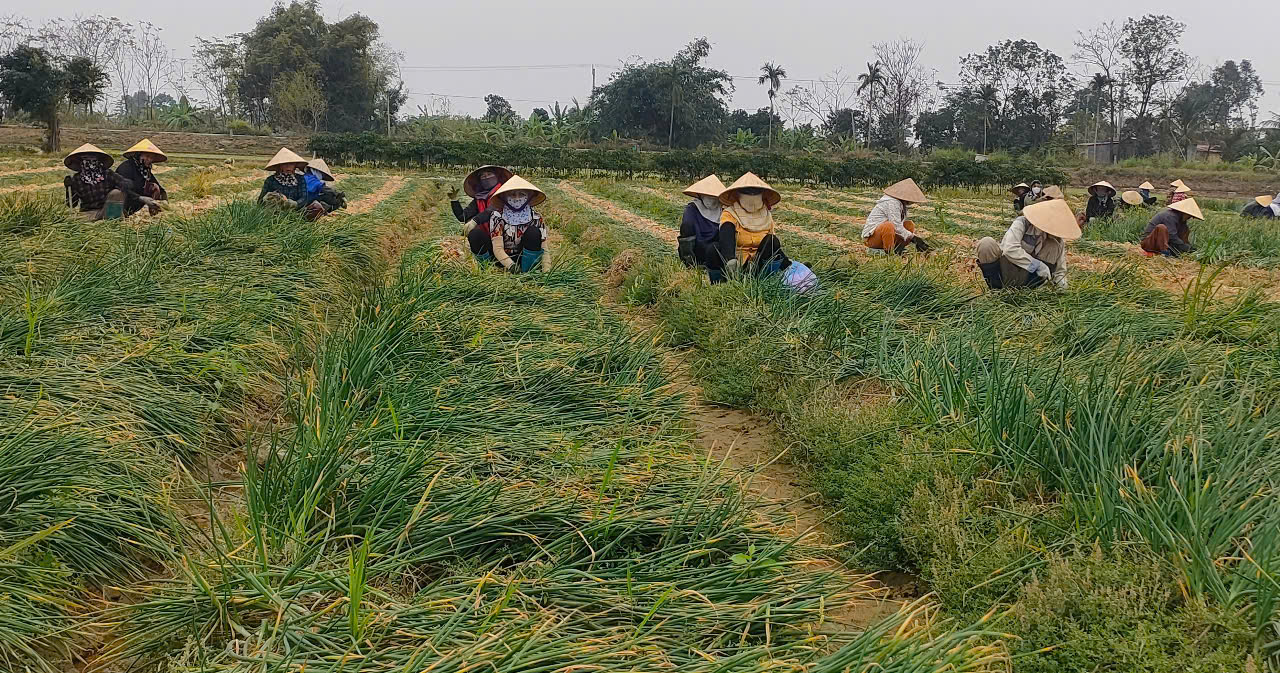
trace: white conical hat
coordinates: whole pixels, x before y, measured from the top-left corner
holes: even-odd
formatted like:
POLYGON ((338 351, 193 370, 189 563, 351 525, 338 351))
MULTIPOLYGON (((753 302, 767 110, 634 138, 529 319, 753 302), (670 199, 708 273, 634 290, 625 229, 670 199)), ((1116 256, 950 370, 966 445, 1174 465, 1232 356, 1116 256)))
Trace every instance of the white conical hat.
POLYGON ((1145 189, 1150 190, 1155 189, 1154 185, 1148 181, 1144 181, 1140 186, 1139 184, 1139 189, 1145 189))
POLYGON ((335 179, 333 174, 326 162, 320 158, 315 158, 308 162, 308 167, 315 170, 321 174, 323 179, 327 181, 332 181, 335 179))
POLYGON ((907 178, 889 186, 884 190, 884 194, 905 202, 912 203, 923 203, 927 202, 927 198, 912 178, 907 178))
POLYGON ((1187 198, 1168 206, 1172 210, 1187 214, 1196 219, 1204 220, 1202 212, 1194 198, 1187 198))
POLYGON ((1091 194, 1096 194, 1095 190, 1100 187, 1107 188, 1114 195, 1117 191, 1114 186, 1110 183, 1106 181, 1099 181, 1090 186, 1088 190, 1091 194))
POLYGON ((1267 195, 1255 197, 1255 201, 1260 205, 1264 207, 1269 207, 1274 201, 1274 197, 1267 195))
POLYGON ((500 199, 505 194, 514 191, 526 191, 531 193, 530 202, 530 206, 538 206, 546 200, 546 196, 543 191, 525 179, 517 175, 514 175, 507 179, 504 183, 490 198, 491 201, 500 199))
POLYGON ((1025 207, 1022 212, 1023 216, 1033 225, 1042 231, 1066 240, 1072 240, 1080 238, 1082 233, 1075 215, 1064 199, 1049 199, 1025 207))
POLYGON ((1121 198, 1123 202, 1131 206, 1137 206, 1142 204, 1143 200, 1141 195, 1138 191, 1128 190, 1121 194, 1121 198))
POLYGON ((300 156, 288 148, 282 147, 265 166, 265 170, 274 170, 275 167, 287 164, 297 164, 308 165, 308 160, 300 156))
POLYGON ((711 174, 686 188, 683 192, 686 196, 694 197, 703 196, 719 197, 726 189, 725 185, 715 174, 711 174))

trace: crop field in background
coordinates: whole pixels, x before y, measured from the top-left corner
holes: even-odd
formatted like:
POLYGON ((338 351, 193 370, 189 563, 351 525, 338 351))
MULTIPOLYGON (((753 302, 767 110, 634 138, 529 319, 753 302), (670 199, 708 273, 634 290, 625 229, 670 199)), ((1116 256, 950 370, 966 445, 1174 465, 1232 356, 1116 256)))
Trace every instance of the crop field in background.
POLYGON ((1135 251, 1141 217, 1094 226, 1069 248, 1070 290, 985 292, 971 257, 974 241, 1007 228, 1012 209, 1002 195, 945 190, 913 215, 938 251, 902 258, 868 257, 858 234, 876 191, 783 187, 776 215, 786 252, 816 269, 822 290, 796 297, 768 278, 713 286, 675 261, 674 236, 685 198, 671 182, 531 179, 547 191, 553 271, 518 277, 475 266, 464 250, 444 192, 462 176, 337 169, 351 210, 311 223, 252 204, 265 173, 254 167, 175 159, 158 176, 170 190, 170 209, 159 217, 86 224, 59 206, 62 172, 52 160, 0 163, 0 566, 0 670, 327 671, 1227 671, 1280 670, 1280 462, 1275 431, 1280 425, 1280 230, 1218 210, 1193 227, 1200 252, 1186 259, 1149 259, 1135 251), (762 428, 776 465, 741 465, 709 445, 699 419, 707 406, 744 413, 762 428), (756 484, 784 464, 819 505, 823 524, 811 532, 756 484))

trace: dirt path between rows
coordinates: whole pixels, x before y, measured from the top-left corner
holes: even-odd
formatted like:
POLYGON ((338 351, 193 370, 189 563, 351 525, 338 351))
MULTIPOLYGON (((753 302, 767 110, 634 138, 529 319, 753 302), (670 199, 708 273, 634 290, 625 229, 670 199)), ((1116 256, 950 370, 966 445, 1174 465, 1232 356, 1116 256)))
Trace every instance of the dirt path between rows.
MULTIPOLYGON (((0 188, 0 194, 37 191, 64 187, 61 178, 54 181, 42 183, 36 183, 0 188)), ((160 166, 153 169, 153 174, 162 174, 174 169, 174 167, 166 166, 160 166)), ((57 169, 65 170, 63 166, 58 166, 57 169)))
POLYGON ((61 165, 22 169, 0 172, 0 178, 18 175, 44 173, 65 170, 65 167, 61 165))
POLYGON ((400 189, 406 180, 404 176, 389 176, 386 181, 376 190, 370 194, 348 205, 344 212, 350 215, 358 215, 369 211, 400 189))
MULTIPOLYGON (((822 546, 832 546, 834 538, 824 521, 831 513, 818 502, 817 494, 805 487, 803 474, 784 459, 787 451, 771 419, 745 410, 719 405, 707 400, 703 391, 690 372, 687 360, 677 352, 657 346, 664 368, 675 385, 688 399, 687 417, 693 422, 697 442, 714 462, 727 464, 737 474, 740 487, 779 508, 785 519, 779 534, 788 538, 802 538, 822 546)), ((918 583, 912 578, 898 575, 882 576, 860 573, 832 560, 824 559, 812 562, 843 577, 853 593, 879 595, 882 599, 853 601, 848 608, 832 611, 831 620, 842 628, 857 630, 899 610, 904 604, 904 598, 915 598, 919 592, 918 583)), ((597 210, 616 221, 670 243, 675 243, 677 232, 598 197, 586 193, 565 181, 558 187, 581 204, 597 210)), ((638 251, 624 251, 615 257, 614 267, 605 274, 611 282, 604 299, 615 312, 626 315, 635 328, 657 334, 662 330, 654 315, 617 302, 617 285, 626 270, 617 267, 629 264, 642 254, 638 251)))

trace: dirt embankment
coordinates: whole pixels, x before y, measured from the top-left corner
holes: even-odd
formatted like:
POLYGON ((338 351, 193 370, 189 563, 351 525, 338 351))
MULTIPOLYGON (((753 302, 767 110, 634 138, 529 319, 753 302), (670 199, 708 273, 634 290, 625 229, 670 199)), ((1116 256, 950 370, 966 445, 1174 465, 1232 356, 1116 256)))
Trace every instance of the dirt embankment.
POLYGON ((1254 173, 1217 171, 1166 169, 1157 170, 1137 168, 1101 167, 1087 167, 1071 171, 1070 186, 1084 188, 1102 180, 1108 181, 1120 190, 1133 189, 1144 181, 1151 181, 1156 187, 1155 193, 1163 196, 1168 190, 1168 184, 1180 178, 1191 187, 1195 195, 1219 198, 1249 198, 1264 194, 1275 195, 1280 189, 1280 174, 1269 172, 1254 173))
MULTIPOLYGON (((257 155, 271 156, 282 146, 288 146, 299 152, 304 152, 309 140, 306 136, 251 136, 159 131, 140 129, 91 129, 62 127, 62 146, 68 150, 84 143, 92 143, 110 152, 118 153, 145 137, 149 138, 167 153, 257 155)), ((39 147, 43 141, 44 129, 36 127, 0 125, 0 146, 39 147)))

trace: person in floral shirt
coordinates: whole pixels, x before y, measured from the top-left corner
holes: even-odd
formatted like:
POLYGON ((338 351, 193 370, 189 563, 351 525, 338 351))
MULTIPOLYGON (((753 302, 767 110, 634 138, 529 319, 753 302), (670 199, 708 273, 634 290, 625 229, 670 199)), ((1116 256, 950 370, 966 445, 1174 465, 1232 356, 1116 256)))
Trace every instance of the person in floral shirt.
POLYGON ((548 229, 541 215, 534 209, 547 199, 544 192, 520 176, 512 176, 490 198, 491 216, 487 224, 477 223, 467 234, 470 247, 479 259, 493 258, 504 270, 521 273, 529 272, 540 265, 543 271, 550 269, 550 256, 546 248, 548 229))

